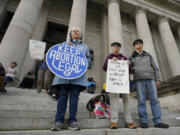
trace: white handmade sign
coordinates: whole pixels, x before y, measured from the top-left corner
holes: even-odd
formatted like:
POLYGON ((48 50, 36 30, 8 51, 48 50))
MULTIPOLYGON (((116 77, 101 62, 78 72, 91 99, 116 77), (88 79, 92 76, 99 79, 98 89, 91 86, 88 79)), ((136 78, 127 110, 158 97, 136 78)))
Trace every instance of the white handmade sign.
POLYGON ((111 59, 109 59, 108 62, 107 74, 106 79, 106 91, 112 93, 129 93, 129 68, 127 62, 127 60, 121 60, 115 61, 111 59))
POLYGON ((32 59, 40 59, 40 60, 44 58, 44 54, 46 45, 46 43, 41 41, 35 40, 31 40, 33 39, 29 40, 29 52, 32 59))

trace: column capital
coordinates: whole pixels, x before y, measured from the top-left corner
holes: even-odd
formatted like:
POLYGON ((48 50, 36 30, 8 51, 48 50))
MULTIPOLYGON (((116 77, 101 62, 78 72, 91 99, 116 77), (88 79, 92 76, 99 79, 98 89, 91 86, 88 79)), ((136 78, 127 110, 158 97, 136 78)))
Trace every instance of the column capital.
POLYGON ((44 4, 46 5, 50 4, 50 6, 53 2, 50 0, 44 0, 44 4))
POLYGON ((142 7, 136 7, 135 14, 144 13, 145 15, 147 11, 148 10, 142 7))
POLYGON ((120 4, 120 0, 107 0, 108 5, 110 3, 111 3, 115 2, 119 4, 120 4))
POLYGON ((164 16, 160 16, 159 19, 159 23, 165 22, 169 22, 169 19, 168 18, 164 16))

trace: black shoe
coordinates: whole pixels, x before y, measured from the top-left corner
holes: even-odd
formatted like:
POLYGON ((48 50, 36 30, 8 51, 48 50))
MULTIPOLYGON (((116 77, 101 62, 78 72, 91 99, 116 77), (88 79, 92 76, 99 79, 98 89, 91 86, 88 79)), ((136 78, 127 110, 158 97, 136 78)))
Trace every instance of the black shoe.
POLYGON ((143 122, 141 124, 140 122, 140 127, 143 128, 148 128, 149 127, 148 124, 149 123, 143 122))
POLYGON ((74 130, 72 131, 80 130, 80 127, 78 123, 76 122, 74 122, 70 124, 69 123, 68 128, 70 130, 74 130))
POLYGON ((53 128, 51 128, 51 131, 58 131, 62 130, 63 126, 63 124, 58 122, 56 123, 55 124, 53 128))
POLYGON ((7 91, 4 87, 1 91, 1 93, 7 93, 7 91))
POLYGON ((157 124, 153 127, 158 128, 169 128, 169 125, 168 124, 160 123, 158 124, 157 124))

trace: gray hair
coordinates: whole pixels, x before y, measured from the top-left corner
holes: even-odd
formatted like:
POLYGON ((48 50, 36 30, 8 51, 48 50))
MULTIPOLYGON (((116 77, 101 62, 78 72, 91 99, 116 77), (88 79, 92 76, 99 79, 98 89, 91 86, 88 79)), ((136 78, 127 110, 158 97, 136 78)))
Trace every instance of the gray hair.
POLYGON ((78 30, 80 33, 80 40, 84 39, 83 38, 83 34, 79 27, 75 26, 73 28, 72 26, 72 30, 71 28, 69 35, 70 33, 70 41, 73 41, 72 34, 73 29, 74 30, 78 30))

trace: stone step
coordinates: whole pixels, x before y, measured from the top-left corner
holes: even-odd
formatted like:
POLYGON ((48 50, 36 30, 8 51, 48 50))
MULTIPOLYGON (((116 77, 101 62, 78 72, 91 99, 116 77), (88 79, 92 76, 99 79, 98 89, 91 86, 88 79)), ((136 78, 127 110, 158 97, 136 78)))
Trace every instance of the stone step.
MULTIPOLYGON (((49 96, 48 98, 50 98, 48 102, 48 100, 43 102, 44 101, 38 101, 38 98, 32 99, 34 98, 29 98, 29 103, 27 100, 28 99, 27 97, 25 102, 20 100, 25 99, 24 97, 20 97, 18 100, 17 97, 13 99, 9 98, 2 98, 0 95, 0 99, 4 101, 0 102, 0 110, 8 110, 6 111, 13 110, 31 110, 36 111, 34 110, 49 111, 56 111, 57 102, 52 100, 49 96), (7 99, 10 101, 6 101, 7 99)), ((164 116, 168 117, 169 114, 180 114, 180 111, 178 110, 170 110, 162 108, 162 116, 164 116)), ((83 112, 88 113, 88 110, 86 108, 86 103, 79 102, 78 112, 83 112)), ((138 114, 137 108, 135 107, 131 107, 131 112, 137 114, 138 114)), ((151 110, 149 106, 147 106, 148 115, 151 116, 152 116, 151 110)), ((123 105, 120 105, 119 108, 119 112, 123 113, 124 112, 123 107, 123 105)), ((122 101, 120 101, 120 104, 122 104, 122 101)), ((67 106, 67 110, 68 112, 68 108, 67 106)))
MULTIPOLYGON (((6 117, 4 116, 10 117, 15 116, 17 117, 23 115, 21 116, 31 117, 40 116, 37 114, 41 114, 41 116, 53 117, 55 115, 56 109, 56 101, 54 104, 50 105, 44 105, 38 104, 40 105, 25 104, 21 105, 17 104, 0 104, 0 117, 6 117)), ((92 112, 90 115, 90 113, 86 108, 86 104, 82 103, 79 103, 78 113, 77 114, 77 118, 94 118, 92 112)), ((171 111, 166 109, 162 109, 162 118, 174 118, 180 116, 180 111, 171 111)), ((137 109, 131 109, 132 115, 133 118, 137 118, 139 117, 138 114, 137 109)), ((121 109, 120 107, 119 114, 120 117, 124 115, 124 111, 122 107, 121 109)), ((150 110, 148 112, 149 118, 152 118, 152 114, 150 110)), ((67 115, 68 115, 69 110, 67 106, 66 116, 67 115)))
MULTIPOLYGON (((1 132, 3 130, 45 130, 49 129, 53 126, 54 122, 54 117, 48 118, 50 117, 43 117, 43 119, 40 115, 39 117, 6 117, 0 118, 0 128, 1 132)), ((110 124, 110 123, 109 119, 87 119, 81 118, 83 119, 78 119, 82 129, 89 129, 104 128, 108 128, 110 124)), ((163 122, 167 123, 172 127, 180 127, 180 120, 172 119, 163 119, 163 122)), ((119 127, 125 127, 124 123, 124 119, 123 117, 119 119, 119 127)), ((139 125, 139 119, 133 119, 134 122, 138 125, 139 125)), ((151 120, 150 121, 149 125, 153 128, 153 124, 151 120)), ((65 125, 67 125, 67 121, 66 119, 65 125)))
MULTIPOLYGON (((37 93, 36 90, 32 89, 32 90, 23 89, 15 88, 7 88, 8 92, 4 94, 0 93, 0 103, 3 104, 13 104, 22 105, 26 104, 37 105, 54 105, 56 108, 56 104, 53 103, 56 103, 52 98, 43 91, 41 93, 37 93)), ((85 104, 95 95, 89 94, 82 92, 80 95, 79 99, 79 103, 85 103, 85 104)))
MULTIPOLYGON (((50 96, 46 95, 44 90, 41 94, 36 93, 36 90, 27 90, 16 88, 8 88, 8 93, 3 95, 0 95, 0 130, 23 130, 27 129, 31 130, 36 129, 47 129, 51 128, 54 122, 54 117, 56 112, 56 108, 57 102, 53 101, 50 96)), ((85 93, 81 93, 79 102, 79 106, 77 116, 82 128, 86 129, 87 128, 105 128, 109 127, 109 120, 103 119, 95 119, 95 118, 86 108, 86 104, 94 95, 89 94, 85 93)), ((180 126, 180 121, 176 120, 175 118, 179 116, 180 116, 180 112, 178 111, 171 111, 167 109, 162 109, 162 119, 166 122, 170 124, 170 126, 180 126)), ((139 119, 139 117, 137 111, 137 101, 133 99, 131 101, 131 105, 132 117, 135 122, 138 123, 139 119)), ((124 127, 124 124, 123 105, 122 100, 120 100, 119 110, 120 110, 119 116, 120 126, 124 127)), ((150 107, 148 106, 147 108, 150 120, 152 117, 150 107)), ((68 110, 67 108, 66 119, 68 116, 68 110)), ((152 120, 149 125, 153 126, 152 120)))
POLYGON ((150 128, 146 129, 136 128, 138 129, 134 129, 120 128, 115 130, 107 129, 85 129, 78 131, 74 131, 64 130, 56 132, 51 131, 47 130, 43 130, 25 131, 2 131, 1 130, 0 135, 171 135, 179 135, 180 131, 180 128, 178 127, 172 127, 168 129, 150 128))
MULTIPOLYGON (((33 109, 38 107, 42 108, 46 107, 45 108, 52 110, 55 110, 56 108, 56 103, 54 100, 53 101, 49 95, 45 94, 45 92, 39 94, 34 90, 27 90, 15 88, 11 88, 7 94, 1 95, 0 96, 0 110, 2 105, 4 109, 4 106, 9 105, 14 106, 12 105, 19 106, 19 105, 21 106, 30 108, 33 107, 33 109)), ((84 105, 83 109, 84 108, 86 107, 86 103, 95 95, 93 95, 85 93, 81 93, 80 97, 79 104, 83 103, 84 105)), ((137 101, 133 99, 131 99, 131 108, 132 112, 137 112, 137 101)), ((123 104, 121 99, 120 98, 120 103, 119 105, 120 111, 123 111, 123 104)), ((169 113, 168 109, 166 109, 161 112, 167 114, 169 113)), ((147 108, 148 112, 151 112, 148 102, 147 104, 147 108)))
MULTIPOLYGON (((20 117, 27 118, 47 118, 51 119, 54 118, 55 114, 56 114, 56 110, 5 110, 1 109, 0 112, 0 118, 22 118, 20 117)), ((80 119, 96 119, 95 115, 86 110, 82 111, 83 110, 78 110, 77 114, 77 118, 80 119)), ((180 114, 170 114, 166 115, 162 115, 162 119, 174 119, 180 116, 180 114)), ((139 119, 138 113, 134 112, 132 112, 131 115, 133 119, 139 119)), ((124 119, 124 112, 119 112, 119 119, 124 119)), ((67 119, 69 115, 69 113, 67 110, 65 117, 66 116, 67 119)), ((149 118, 152 119, 152 115, 149 115, 149 118)))

